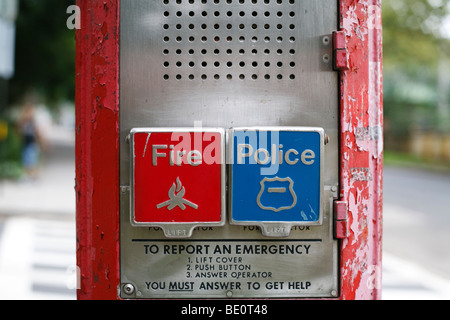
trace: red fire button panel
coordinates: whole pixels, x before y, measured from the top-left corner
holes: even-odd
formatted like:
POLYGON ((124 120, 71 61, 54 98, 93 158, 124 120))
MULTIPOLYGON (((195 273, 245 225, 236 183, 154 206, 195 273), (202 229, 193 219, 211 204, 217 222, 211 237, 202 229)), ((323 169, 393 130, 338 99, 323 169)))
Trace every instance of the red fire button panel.
POLYGON ((225 222, 225 176, 224 129, 146 128, 131 129, 130 140, 132 160, 131 180, 131 223, 136 226, 154 226, 161 227, 167 237, 190 237, 194 228, 198 226, 222 226, 225 222))

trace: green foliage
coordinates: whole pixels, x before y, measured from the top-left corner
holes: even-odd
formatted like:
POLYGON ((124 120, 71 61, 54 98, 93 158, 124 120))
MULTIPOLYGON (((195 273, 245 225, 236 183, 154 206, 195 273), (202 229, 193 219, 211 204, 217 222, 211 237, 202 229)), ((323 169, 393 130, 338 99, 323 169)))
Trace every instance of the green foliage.
POLYGON ((383 47, 384 83, 383 87, 384 93, 384 114, 387 132, 394 137, 406 136, 412 127, 426 129, 437 127, 439 122, 437 108, 439 98, 438 79, 439 59, 449 59, 449 40, 442 37, 441 28, 443 19, 449 14, 450 0, 383 0, 383 47))
MULTIPOLYGON (((15 67, 15 74, 9 82, 9 106, 16 104, 22 104, 24 99, 30 94, 41 98, 45 104, 51 107, 56 106, 62 101, 74 101, 75 89, 75 32, 67 28, 66 24, 69 14, 66 13, 68 6, 75 4, 75 0, 19 0, 19 12, 16 22, 15 67)), ((20 137, 16 131, 14 125, 10 123, 6 140, 0 142, 0 178, 17 178, 22 174, 21 159, 21 151, 22 147, 20 137)), ((0 111, 6 114, 6 109, 0 111)))
POLYGON ((10 84, 10 95, 12 102, 20 102, 24 95, 30 91, 36 92, 46 99, 46 102, 50 105, 61 100, 74 100, 75 82, 75 40, 74 31, 66 28, 66 20, 69 15, 65 12, 68 6, 74 4, 76 0, 20 0, 19 14, 16 23, 16 48, 15 75, 10 84))
POLYGON ((407 70, 413 69, 417 66, 424 66, 435 67, 440 55, 439 44, 441 40, 439 36, 439 29, 446 14, 448 13, 445 8, 448 1, 442 1, 436 0, 432 1, 424 0, 383 0, 383 32, 384 54, 384 64, 389 67, 391 64, 400 65, 407 70), (435 3, 436 7, 429 4, 435 3))
POLYGON ((8 132, 7 136, 5 140, 0 141, 0 179, 6 178, 11 179, 15 179, 20 177, 22 173, 21 158, 22 143, 20 137, 15 129, 14 125, 12 123, 8 123, 8 132))

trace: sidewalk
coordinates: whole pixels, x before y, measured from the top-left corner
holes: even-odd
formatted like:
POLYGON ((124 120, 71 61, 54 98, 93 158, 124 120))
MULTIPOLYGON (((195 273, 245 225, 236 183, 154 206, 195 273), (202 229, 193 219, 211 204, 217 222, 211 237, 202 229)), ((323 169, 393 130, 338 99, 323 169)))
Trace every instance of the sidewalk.
POLYGON ((73 133, 62 128, 53 127, 49 135, 49 139, 50 149, 44 157, 43 165, 38 178, 34 180, 24 178, 18 181, 0 181, 0 215, 15 215, 19 214, 32 215, 51 215, 55 214, 60 215, 75 215, 75 194, 74 190, 75 180, 75 171, 74 138, 73 133))
POLYGON ((39 176, 36 180, 23 178, 18 181, 0 181, 0 284, 0 299, 47 300, 56 300, 75 299, 76 293, 73 283, 76 278, 76 263, 75 252, 76 248, 75 221, 75 175, 74 134, 69 130, 59 127, 52 127, 48 135, 49 149, 44 157, 39 176))
POLYGON ((4 222, 0 245, 0 300, 76 300, 77 272, 75 250, 76 250, 75 229, 74 219, 57 220, 53 218, 33 217, 19 215, 10 217, 4 222))

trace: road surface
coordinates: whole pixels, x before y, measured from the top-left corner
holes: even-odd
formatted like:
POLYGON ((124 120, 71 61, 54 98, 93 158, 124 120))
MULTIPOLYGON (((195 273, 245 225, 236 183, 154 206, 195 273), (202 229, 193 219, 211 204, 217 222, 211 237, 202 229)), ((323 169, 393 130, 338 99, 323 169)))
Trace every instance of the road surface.
POLYGON ((384 250, 396 256, 413 261, 419 265, 437 274, 450 279, 450 177, 449 173, 400 168, 386 167, 384 177, 384 250))
POLYGON ((384 298, 450 299, 450 172, 428 170, 413 168, 384 166, 384 175, 383 251, 385 257, 383 265, 383 293, 384 298), (390 268, 397 271, 396 277, 389 273, 390 268))

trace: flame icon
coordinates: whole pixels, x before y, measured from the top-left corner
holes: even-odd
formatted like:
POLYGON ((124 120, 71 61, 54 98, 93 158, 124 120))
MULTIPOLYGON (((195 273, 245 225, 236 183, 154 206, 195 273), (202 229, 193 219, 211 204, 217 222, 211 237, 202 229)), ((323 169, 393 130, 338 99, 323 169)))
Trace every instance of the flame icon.
POLYGON ((195 209, 198 209, 198 205, 191 202, 183 198, 186 191, 179 178, 177 176, 176 183, 174 182, 168 192, 169 200, 168 200, 157 205, 158 210, 159 209, 166 206, 168 210, 172 210, 173 209, 177 206, 181 208, 183 210, 185 210, 187 205, 195 209))

